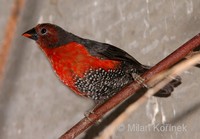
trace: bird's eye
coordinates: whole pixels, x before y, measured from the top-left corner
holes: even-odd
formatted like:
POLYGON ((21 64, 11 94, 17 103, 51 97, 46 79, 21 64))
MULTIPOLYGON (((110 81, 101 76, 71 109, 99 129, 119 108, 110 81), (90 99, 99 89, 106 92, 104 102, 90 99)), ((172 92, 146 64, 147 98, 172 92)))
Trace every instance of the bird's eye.
POLYGON ((41 34, 44 35, 47 33, 47 29, 43 28, 41 30, 41 34))

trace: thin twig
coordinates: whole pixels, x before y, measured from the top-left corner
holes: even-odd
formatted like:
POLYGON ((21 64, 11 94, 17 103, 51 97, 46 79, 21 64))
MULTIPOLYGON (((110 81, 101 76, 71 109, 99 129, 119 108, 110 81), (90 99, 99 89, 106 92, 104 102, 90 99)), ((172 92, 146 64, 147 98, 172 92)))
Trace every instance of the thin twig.
POLYGON ((24 0, 15 0, 12 10, 12 12, 6 25, 5 35, 3 41, 0 52, 0 81, 2 80, 3 72, 4 74, 5 66, 7 61, 11 46, 12 41, 14 37, 15 32, 17 24, 17 21, 19 17, 20 13, 21 10, 24 4, 24 0))
POLYGON ((174 78, 178 75, 179 75, 184 71, 196 64, 200 62, 200 54, 193 55, 190 59, 186 60, 175 66, 169 70, 165 71, 165 73, 161 73, 159 74, 164 74, 164 76, 161 75, 158 77, 161 79, 158 80, 163 80, 157 84, 157 85, 150 89, 137 101, 131 105, 118 117, 108 126, 104 129, 100 136, 95 139, 108 139, 114 135, 116 128, 130 116, 135 110, 145 102, 146 102, 148 98, 152 96, 158 91, 171 81, 173 78, 171 77, 175 77, 174 78), (164 77, 162 78, 160 78, 160 76, 164 77), (166 77, 165 75, 167 75, 167 79, 166 77))
MULTIPOLYGON (((80 121, 64 134, 59 138, 62 139, 72 139, 74 138, 96 122, 98 120, 106 113, 114 107, 121 103, 121 102, 125 100, 132 95, 138 90, 142 87, 141 85, 136 82, 133 82, 133 83, 123 89, 109 100, 94 110, 94 113, 92 113, 87 117, 89 118, 84 118, 80 121)), ((200 44, 200 35, 198 34, 193 38, 180 47, 175 51, 163 60, 157 64, 152 68, 142 75, 142 78, 145 79, 144 83, 146 83, 154 76, 162 71, 163 71, 169 68, 176 63, 182 59, 195 48, 199 46, 200 44)))

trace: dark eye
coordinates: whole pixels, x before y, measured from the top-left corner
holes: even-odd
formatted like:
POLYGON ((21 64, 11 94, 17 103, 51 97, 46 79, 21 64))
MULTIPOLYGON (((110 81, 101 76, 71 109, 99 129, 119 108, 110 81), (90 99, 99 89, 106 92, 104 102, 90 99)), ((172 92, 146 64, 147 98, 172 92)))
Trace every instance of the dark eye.
POLYGON ((47 33, 47 29, 43 28, 41 30, 41 34, 44 35, 47 33))

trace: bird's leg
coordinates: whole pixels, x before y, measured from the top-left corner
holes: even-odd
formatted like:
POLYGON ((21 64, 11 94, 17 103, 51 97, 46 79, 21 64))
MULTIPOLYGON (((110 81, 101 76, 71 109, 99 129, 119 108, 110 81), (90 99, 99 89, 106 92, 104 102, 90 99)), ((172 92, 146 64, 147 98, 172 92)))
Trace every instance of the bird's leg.
POLYGON ((135 81, 139 84, 143 85, 144 87, 148 89, 149 88, 151 88, 146 84, 144 82, 145 80, 139 75, 136 73, 132 73, 132 76, 134 80, 135 81))
POLYGON ((96 100, 95 102, 95 106, 91 109, 85 112, 84 115, 91 123, 92 121, 89 117, 90 114, 94 114, 94 110, 102 104, 103 104, 104 101, 100 100, 96 100))
POLYGON ((85 118, 87 118, 91 123, 92 121, 89 117, 90 114, 94 112, 92 111, 88 110, 90 111, 86 111, 84 114, 85 118))

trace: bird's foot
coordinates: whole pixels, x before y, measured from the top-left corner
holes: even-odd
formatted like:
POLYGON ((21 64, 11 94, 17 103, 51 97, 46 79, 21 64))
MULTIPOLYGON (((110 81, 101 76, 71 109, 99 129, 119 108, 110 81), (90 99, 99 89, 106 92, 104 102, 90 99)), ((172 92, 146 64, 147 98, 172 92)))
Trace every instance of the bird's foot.
POLYGON ((148 89, 149 88, 151 88, 146 84, 143 82, 146 80, 139 75, 135 73, 133 73, 132 76, 134 78, 134 82, 135 81, 139 84, 143 85, 144 87, 148 89))
MULTIPOLYGON (((93 109, 89 111, 86 111, 84 114, 85 118, 86 118, 91 122, 95 122, 90 118, 89 117, 90 114, 94 114, 94 110, 93 112, 94 109, 93 109)), ((99 124, 101 121, 101 119, 100 119, 95 123, 99 124)))
POLYGON ((86 111, 84 114, 85 118, 87 118, 91 123, 92 121, 93 120, 89 118, 90 113, 91 114, 94 114, 93 110, 94 110, 93 108, 92 110, 86 111))
MULTIPOLYGON (((84 114, 85 118, 86 118, 91 122, 93 122, 92 119, 89 118, 90 113, 91 114, 95 114, 94 111, 95 109, 101 105, 104 101, 100 100, 96 100, 95 102, 95 106, 91 109, 85 112, 84 114)), ((96 121, 99 123, 101 120, 96 121)))

